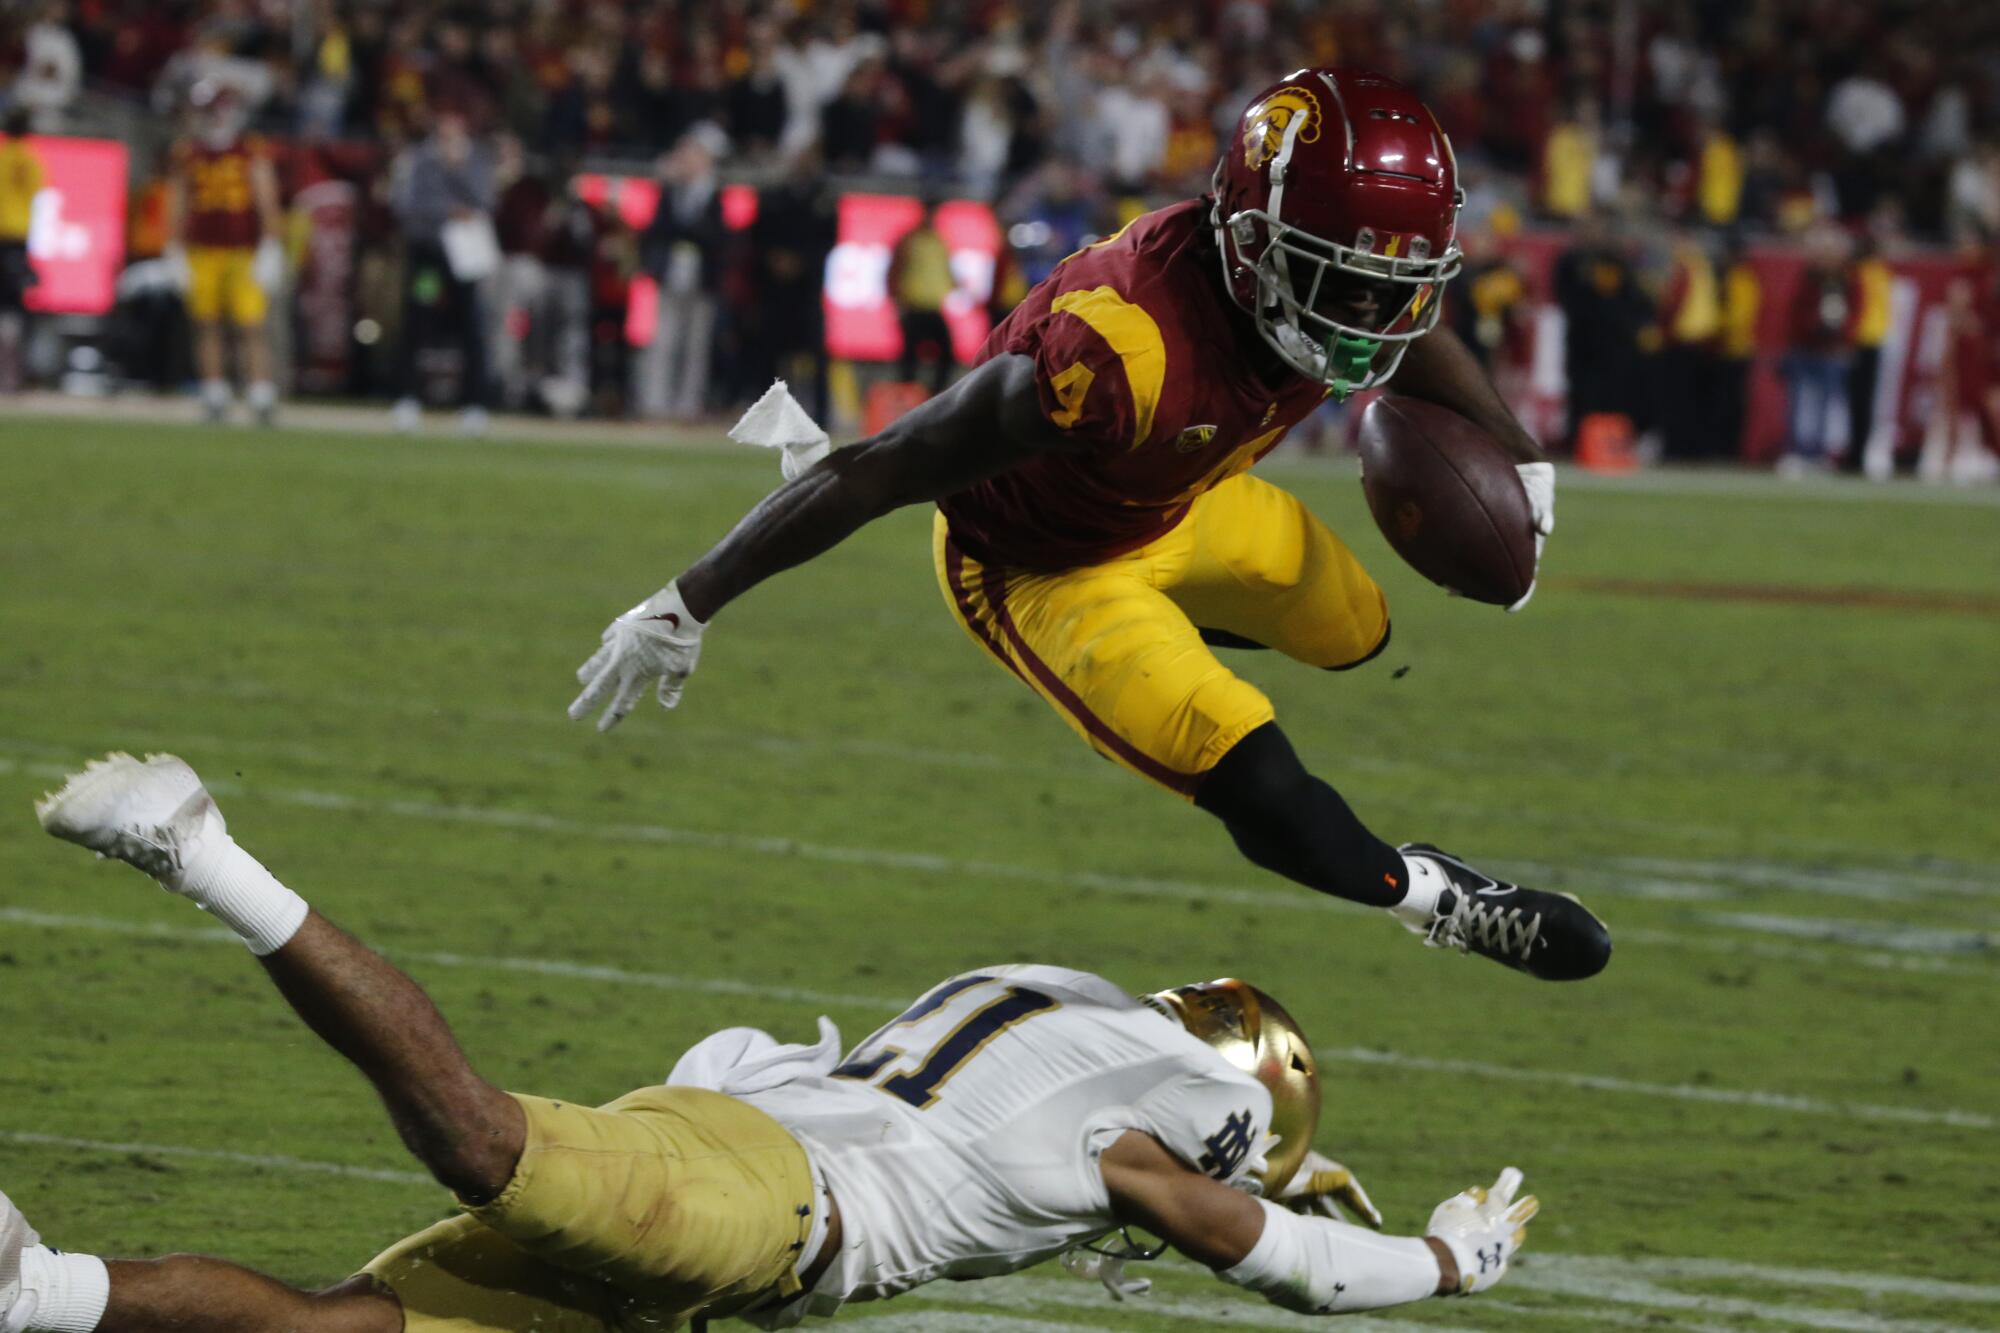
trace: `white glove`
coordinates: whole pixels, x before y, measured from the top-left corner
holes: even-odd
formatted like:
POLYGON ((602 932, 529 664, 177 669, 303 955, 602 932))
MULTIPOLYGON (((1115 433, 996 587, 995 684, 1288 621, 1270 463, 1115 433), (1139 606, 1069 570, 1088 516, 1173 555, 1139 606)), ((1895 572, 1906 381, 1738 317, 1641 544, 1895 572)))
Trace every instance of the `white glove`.
POLYGON ((1425 1234, 1441 1241, 1451 1250, 1459 1270, 1459 1294, 1466 1295, 1492 1287, 1504 1277, 1514 1253, 1525 1243, 1525 1225, 1539 1210, 1539 1202, 1532 1194, 1517 1201, 1513 1198, 1524 1177, 1516 1167, 1503 1169, 1491 1190, 1475 1186, 1445 1201, 1434 1210, 1425 1234))
POLYGON ((1343 1220, 1342 1211, 1370 1229, 1380 1230, 1383 1224, 1382 1216, 1359 1181, 1342 1164, 1310 1149, 1296 1172, 1274 1200, 1292 1211, 1343 1220))
POLYGON ((286 262, 282 243, 274 236, 266 236, 259 241, 252 261, 251 272, 254 283, 268 296, 277 293, 283 286, 286 270, 286 262))
POLYGON ((192 278, 190 264, 184 247, 178 244, 168 244, 161 255, 169 283, 178 292, 184 294, 190 289, 192 278))
POLYGON ((678 704, 685 682, 697 664, 705 625, 688 611, 674 583, 670 583, 647 600, 614 620, 602 633, 602 646, 577 670, 577 680, 586 687, 568 707, 569 718, 578 720, 608 699, 608 705, 597 721, 597 730, 606 732, 630 713, 648 684, 657 679, 659 704, 669 710, 678 704))
MULTIPOLYGON (((1551 462, 1534 462, 1516 466, 1530 504, 1532 521, 1535 532, 1535 571, 1538 578, 1540 561, 1547 538, 1554 530, 1555 469, 1551 462)), ((1531 578, 1530 586, 1520 599, 1506 608, 1510 612, 1518 612, 1528 604, 1535 590, 1535 579, 1531 578)))

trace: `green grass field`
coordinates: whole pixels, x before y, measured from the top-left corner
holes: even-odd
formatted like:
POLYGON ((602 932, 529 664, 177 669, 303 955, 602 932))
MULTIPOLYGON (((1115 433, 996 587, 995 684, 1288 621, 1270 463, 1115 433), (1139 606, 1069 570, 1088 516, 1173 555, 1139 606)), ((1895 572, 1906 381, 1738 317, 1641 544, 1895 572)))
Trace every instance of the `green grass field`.
MULTIPOLYGON (((1521 1269, 1492 1295, 1382 1315, 1380 1325, 1463 1329, 1810 1328, 1879 1332, 2000 1327, 2000 821, 1999 508, 1989 498, 1705 478, 1617 487, 1566 481, 1542 593, 1520 617, 1448 599, 1403 568, 1372 528, 1347 465, 1273 466, 1345 536, 1390 591, 1396 642, 1368 669, 1329 677, 1261 653, 1229 659, 1270 693, 1299 748, 1385 837, 1425 839, 1588 897, 1620 941, 1604 977, 1564 988, 1421 947, 1382 916, 1330 902, 1246 866, 1207 818, 1111 768, 967 641, 943 609, 928 563, 928 513, 900 513, 722 616, 678 713, 645 708, 608 739, 564 719, 574 670, 608 617, 654 589, 776 481, 772 458, 746 450, 459 442, 12 419, 0 431, 0 1183, 56 1245, 119 1255, 208 1250, 309 1283, 338 1277, 442 1211, 358 1078, 308 1038, 245 955, 188 906, 37 832, 29 803, 62 772, 109 748, 176 750, 211 778, 237 836, 317 906, 402 962, 431 990, 486 1073, 514 1088, 599 1101, 660 1077, 685 1044, 731 1022, 802 1040, 825 1011, 855 1040, 938 977, 1016 958, 1090 967, 1135 990, 1234 972, 1282 996, 1320 1047, 1329 1095, 1318 1146, 1351 1164, 1405 1231, 1446 1194, 1516 1161, 1545 1203, 1521 1269), (1826 589, 1888 590, 1897 598, 1811 598, 1826 589)), ((1152 1299, 1120 1305, 1056 1271, 932 1290, 843 1317, 862 1328, 1007 1333, 1066 1328, 1290 1327, 1299 1323, 1183 1267, 1164 1266, 1152 1299)))

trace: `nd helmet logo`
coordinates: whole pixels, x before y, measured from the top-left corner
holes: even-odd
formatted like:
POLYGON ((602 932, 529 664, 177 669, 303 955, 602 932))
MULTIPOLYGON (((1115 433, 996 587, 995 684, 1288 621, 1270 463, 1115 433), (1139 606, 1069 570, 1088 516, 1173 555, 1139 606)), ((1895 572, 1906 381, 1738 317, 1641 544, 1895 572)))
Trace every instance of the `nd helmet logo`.
POLYGON ((1296 85, 1286 85, 1269 95, 1250 113, 1245 131, 1245 163, 1252 169, 1260 168, 1278 154, 1286 131, 1295 118, 1304 117, 1297 134, 1297 142, 1315 142, 1320 134, 1321 115, 1317 99, 1309 89, 1296 85))

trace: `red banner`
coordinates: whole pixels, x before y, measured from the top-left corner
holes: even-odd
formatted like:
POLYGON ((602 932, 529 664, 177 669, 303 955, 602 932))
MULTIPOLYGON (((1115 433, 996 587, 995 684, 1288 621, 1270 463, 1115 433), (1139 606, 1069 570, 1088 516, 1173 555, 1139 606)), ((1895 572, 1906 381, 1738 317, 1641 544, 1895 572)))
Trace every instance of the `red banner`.
POLYGON ((26 142, 40 156, 45 183, 33 201, 28 250, 39 284, 28 293, 26 303, 33 310, 59 313, 102 314, 112 309, 116 277, 123 266, 128 164, 126 145, 110 140, 30 136, 26 142))
MULTIPOLYGON (((864 361, 891 361, 901 356, 901 332, 886 280, 897 242, 923 219, 924 205, 916 197, 851 193, 840 200, 837 244, 828 259, 824 295, 827 349, 831 356, 864 361)), ((938 206, 936 224, 948 248, 955 286, 943 309, 957 359, 963 364, 975 355, 989 328, 986 306, 991 292, 1000 236, 997 220, 987 204, 955 200, 938 206)))
POLYGON ((346 387, 350 374, 359 195, 355 186, 345 180, 325 179, 306 187, 292 200, 292 208, 307 219, 306 247, 296 280, 294 306, 298 334, 295 352, 297 385, 303 392, 338 392, 346 387))

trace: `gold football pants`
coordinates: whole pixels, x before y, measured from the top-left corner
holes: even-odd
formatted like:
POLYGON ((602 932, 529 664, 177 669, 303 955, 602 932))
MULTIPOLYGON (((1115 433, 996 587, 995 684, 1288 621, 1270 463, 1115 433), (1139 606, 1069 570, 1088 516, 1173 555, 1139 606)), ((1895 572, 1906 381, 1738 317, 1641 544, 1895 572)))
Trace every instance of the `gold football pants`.
POLYGON ((1176 528, 1142 547, 1099 564, 1049 573, 983 565, 957 547, 941 512, 934 523, 934 558, 940 585, 955 617, 976 643, 1042 697, 1101 755, 1185 797, 1234 744, 1275 716, 1268 697, 1218 662, 1200 631, 1221 630, 1320 668, 1340 668, 1368 660, 1385 642, 1388 626, 1386 598, 1350 550, 1293 495, 1245 473, 1198 497, 1176 528))
POLYGON ((695 1314, 733 1307, 769 1288, 788 1294, 799 1289, 796 1272, 815 1203, 811 1169, 803 1149, 786 1129, 743 1101, 707 1090, 650 1086, 596 1109, 515 1094, 528 1117, 527 1142, 513 1178, 499 1197, 397 1243, 364 1268, 402 1302, 405 1333, 597 1333, 626 1329, 673 1329, 695 1314))

